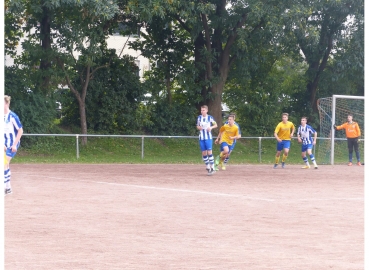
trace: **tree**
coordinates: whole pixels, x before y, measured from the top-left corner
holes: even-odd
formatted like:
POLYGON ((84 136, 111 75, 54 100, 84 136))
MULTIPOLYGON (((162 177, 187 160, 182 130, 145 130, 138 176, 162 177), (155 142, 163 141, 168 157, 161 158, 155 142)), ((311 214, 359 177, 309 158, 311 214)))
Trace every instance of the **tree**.
POLYGON ((211 1, 189 1, 185 0, 164 2, 154 1, 143 1, 131 0, 128 5, 132 11, 138 13, 142 19, 150 22, 154 16, 158 16, 162 18, 169 17, 173 21, 177 23, 190 34, 192 44, 194 57, 193 70, 197 73, 197 78, 193 81, 198 84, 198 92, 202 99, 198 106, 206 103, 209 107, 209 111, 215 117, 217 121, 221 121, 221 106, 223 89, 229 74, 229 72, 236 59, 247 53, 249 42, 252 38, 269 38, 273 37, 269 35, 262 36, 262 32, 269 33, 275 25, 274 21, 278 21, 281 13, 284 9, 283 4, 279 1, 250 1, 247 3, 240 1, 227 1, 223 0, 211 1))
POLYGON ((352 35, 358 30, 353 28, 350 21, 357 21, 354 25, 363 24, 364 0, 356 1, 297 1, 286 13, 286 31, 291 31, 294 35, 294 41, 298 46, 297 48, 301 51, 308 66, 306 73, 307 83, 306 89, 311 107, 316 113, 317 109, 316 100, 319 83, 323 73, 327 66, 329 59, 337 53, 345 39, 350 40, 352 35))
MULTIPOLYGON (((32 63, 40 67, 39 77, 44 89, 50 90, 50 76, 55 76, 56 82, 68 85, 69 89, 73 92, 79 106, 81 133, 87 134, 86 108, 85 102, 88 85, 97 71, 108 66, 107 65, 99 66, 95 61, 97 57, 101 56, 106 46, 106 38, 109 32, 109 29, 118 12, 118 3, 109 0, 97 1, 79 0, 43 1, 39 2, 34 0, 14 0, 12 8, 20 13, 26 10, 28 15, 25 29, 30 32, 23 45, 24 49, 23 55, 18 62, 25 63, 28 67, 32 63), (78 83, 75 85, 75 78, 78 78, 78 83), (38 41, 42 41, 40 47, 38 41), (45 72, 50 72, 46 76, 45 72)), ((87 137, 82 137, 82 144, 87 144, 87 137)))
MULTIPOLYGON (((140 121, 136 117, 136 111, 144 96, 142 85, 137 75, 138 69, 132 58, 125 56, 119 59, 114 50, 107 50, 101 58, 95 60, 97 64, 102 65, 110 62, 107 68, 100 70, 89 84, 86 99, 86 104, 87 124, 90 130, 101 133, 121 133, 128 134, 132 133, 139 128, 140 121)), ((63 107, 62 111, 63 117, 61 122, 65 125, 78 125, 79 119, 79 113, 78 106, 73 102, 74 98, 74 94, 68 89, 60 91, 63 107)))

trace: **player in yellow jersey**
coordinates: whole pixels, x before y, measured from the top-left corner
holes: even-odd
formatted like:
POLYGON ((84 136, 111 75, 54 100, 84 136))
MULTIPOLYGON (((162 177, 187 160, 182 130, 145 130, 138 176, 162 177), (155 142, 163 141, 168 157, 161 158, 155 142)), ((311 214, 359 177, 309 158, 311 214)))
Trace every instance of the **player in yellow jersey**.
POLYGON ((220 156, 220 161, 218 165, 216 161, 216 167, 221 166, 222 170, 225 170, 226 168, 224 164, 224 160, 229 156, 230 150, 231 149, 234 142, 234 140, 239 138, 239 130, 238 125, 235 124, 235 115, 229 115, 228 118, 228 123, 224 125, 220 128, 219 132, 221 135, 219 141, 219 135, 215 141, 215 144, 220 144, 220 150, 221 152, 219 156, 220 156))
POLYGON ((295 131, 295 127, 293 123, 287 120, 289 115, 288 113, 283 113, 282 116, 282 122, 279 123, 276 127, 274 132, 274 136, 277 140, 277 152, 276 152, 274 168, 277 168, 279 163, 280 157, 282 150, 285 152, 283 152, 282 161, 282 168, 284 168, 286 159, 287 159, 290 147, 291 138, 293 137, 295 131))

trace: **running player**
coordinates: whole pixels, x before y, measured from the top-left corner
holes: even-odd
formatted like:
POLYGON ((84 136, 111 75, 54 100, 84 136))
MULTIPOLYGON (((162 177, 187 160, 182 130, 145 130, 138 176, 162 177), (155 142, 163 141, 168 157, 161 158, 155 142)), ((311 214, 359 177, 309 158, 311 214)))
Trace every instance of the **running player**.
POLYGON ((214 158, 212 152, 212 147, 213 143, 211 129, 217 128, 217 124, 213 117, 207 114, 208 112, 208 106, 204 105, 201 108, 201 115, 198 116, 197 121, 197 128, 199 131, 199 141, 200 149, 202 153, 202 157, 209 175, 211 175, 215 172, 214 167, 214 158))
POLYGON ((311 126, 307 124, 307 116, 306 118, 305 116, 301 118, 301 124, 299 127, 297 132, 298 142, 303 144, 302 145, 301 152, 303 161, 306 165, 301 168, 305 169, 309 169, 311 167, 310 166, 306 153, 308 154, 313 164, 315 169, 318 169, 317 163, 316 163, 314 155, 312 153, 312 149, 315 144, 316 146, 317 133, 311 126), (315 135, 314 136, 313 140, 311 135, 315 135))
POLYGON ((228 157, 233 144, 235 139, 239 138, 239 129, 237 125, 235 125, 235 115, 229 115, 228 118, 228 124, 223 125, 220 129, 219 133, 220 133, 220 141, 219 139, 219 134, 218 136, 218 137, 215 141, 216 144, 220 143, 220 150, 221 152, 219 156, 220 158, 219 165, 221 166, 222 170, 226 170, 226 168, 224 164, 225 159, 228 157))
POLYGON ((11 183, 10 184, 11 177, 10 162, 14 156, 15 156, 20 145, 20 140, 23 133, 23 128, 18 116, 10 110, 10 103, 11 97, 6 95, 4 97, 4 136, 5 140, 4 149, 6 157, 6 164, 4 160, 4 186, 5 194, 12 194, 11 183))
POLYGON ((295 131, 295 127, 293 123, 287 120, 289 115, 288 113, 283 113, 282 116, 282 122, 279 123, 276 127, 274 132, 274 136, 277 140, 277 150, 275 158, 275 163, 273 168, 277 168, 279 163, 280 157, 282 150, 284 151, 282 159, 282 168, 284 168, 286 159, 287 159, 290 147, 291 138, 293 137, 295 131))
MULTIPOLYGON (((236 144, 237 140, 238 139, 241 138, 241 130, 239 124, 236 122, 233 123, 238 127, 238 130, 239 134, 237 138, 237 139, 235 139, 232 145, 229 150, 228 156, 225 159, 223 163, 223 167, 225 167, 228 162, 230 158, 231 153, 233 150, 236 144)), ((220 161, 220 156, 218 155, 215 160, 215 170, 218 170, 218 166, 220 161)), ((221 135, 220 131, 217 137, 218 141, 220 140, 221 135)), ((234 120, 236 117, 236 115, 234 113, 230 113, 230 115, 234 115, 234 120)), ((228 124, 228 119, 227 121, 223 124, 228 124)))

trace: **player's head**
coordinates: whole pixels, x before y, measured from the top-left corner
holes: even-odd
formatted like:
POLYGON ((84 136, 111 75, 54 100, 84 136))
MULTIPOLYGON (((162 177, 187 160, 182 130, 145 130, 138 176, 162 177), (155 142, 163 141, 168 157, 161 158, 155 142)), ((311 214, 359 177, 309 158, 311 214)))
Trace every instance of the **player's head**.
POLYGON ((286 123, 288 119, 289 114, 287 113, 282 113, 282 121, 286 123))
POLYGON ((234 116, 234 120, 236 120, 236 114, 232 112, 228 115, 233 115, 234 116))
POLYGON ((231 127, 234 123, 235 121, 235 115, 234 114, 230 114, 228 117, 228 123, 231 127))
POLYGON ((348 114, 347 118, 348 122, 351 122, 353 119, 353 115, 352 114, 348 114))
POLYGON ((11 98, 10 96, 6 95, 4 95, 4 113, 7 113, 9 109, 11 98))
POLYGON ((301 117, 301 125, 303 125, 304 126, 307 122, 307 118, 308 117, 305 116, 301 117))
POLYGON ((208 106, 206 105, 202 105, 201 108, 201 113, 203 116, 207 116, 206 115, 208 111, 208 106))

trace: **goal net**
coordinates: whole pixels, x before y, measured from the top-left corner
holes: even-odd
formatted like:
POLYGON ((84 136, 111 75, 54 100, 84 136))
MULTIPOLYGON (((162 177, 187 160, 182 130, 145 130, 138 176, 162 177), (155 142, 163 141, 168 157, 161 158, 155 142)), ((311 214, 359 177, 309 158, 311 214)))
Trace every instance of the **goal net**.
MULTIPOLYGON (((333 95, 335 96, 324 98, 320 98, 317 102, 320 120, 320 130, 317 150, 318 162, 322 164, 340 164, 348 162, 348 151, 345 130, 334 131, 333 124, 340 125, 347 121, 347 114, 353 114, 353 120, 359 124, 361 131, 361 140, 365 139, 364 128, 364 96, 355 96, 333 95)), ((359 142, 359 146, 361 161, 364 162, 364 146, 363 142, 359 142)), ((353 154, 353 161, 356 161, 355 151, 353 154)))

